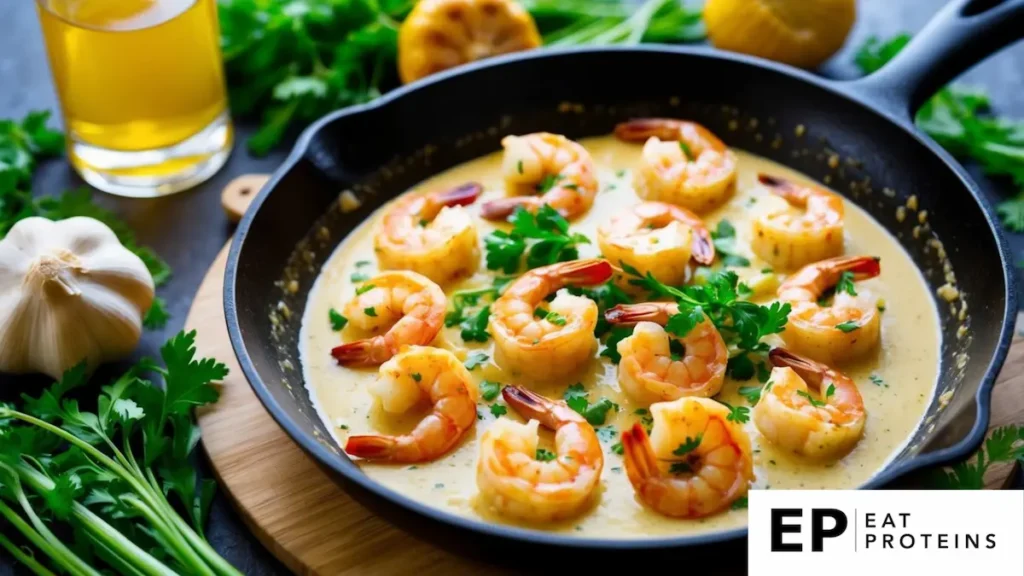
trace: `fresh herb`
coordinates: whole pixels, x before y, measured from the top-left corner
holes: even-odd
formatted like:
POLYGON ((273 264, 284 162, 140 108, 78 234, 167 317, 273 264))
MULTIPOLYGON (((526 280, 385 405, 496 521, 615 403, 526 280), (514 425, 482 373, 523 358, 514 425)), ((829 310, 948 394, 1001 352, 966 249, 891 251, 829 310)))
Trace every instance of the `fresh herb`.
POLYGON ((1018 461, 1024 466, 1024 425, 1009 425, 995 429, 979 451, 973 462, 967 461, 955 465, 948 471, 939 470, 934 475, 934 481, 938 488, 945 489, 984 489, 984 476, 991 465, 995 463, 1006 463, 1018 461))
POLYGON ((490 402, 496 399, 500 393, 501 387, 500 383, 488 380, 483 380, 480 384, 479 388, 482 397, 485 401, 490 402))
POLYGON ((835 287, 835 293, 841 293, 845 292, 852 296, 856 296, 857 294, 854 283, 854 274, 850 271, 842 271, 835 287))
POLYGON ((563 396, 568 406, 575 411, 580 414, 593 426, 600 426, 604 424, 607 418, 607 413, 611 410, 617 410, 618 408, 611 400, 603 397, 593 404, 589 403, 588 394, 583 388, 582 383, 577 383, 568 387, 563 396))
POLYGON ((618 455, 623 455, 624 453, 624 448, 621 442, 614 444, 611 448, 612 452, 618 455))
POLYGON ((467 317, 460 324, 461 331, 460 335, 465 342, 486 342, 490 336, 487 330, 490 314, 490 307, 489 305, 482 308, 474 314, 467 317))
POLYGON ((692 468, 688 462, 674 462, 670 465, 669 472, 670 473, 675 475, 687 473, 692 473, 692 468))
POLYGON ((620 1, 595 2, 583 0, 526 0, 523 4, 536 20, 546 45, 561 46, 596 44, 636 44, 640 42, 667 43, 692 42, 702 40, 705 35, 700 8, 689 6, 685 3, 671 0, 648 0, 640 4, 620 1))
POLYGON ((47 157, 61 155, 64 149, 64 138, 63 134, 48 127, 50 111, 34 111, 28 113, 20 122, 16 120, 0 120, 0 195, 21 186, 29 184, 38 160, 47 157))
POLYGON ((551 461, 556 458, 556 454, 550 451, 541 448, 537 448, 535 455, 535 459, 539 461, 551 461))
MULTIPOLYGON (((604 318, 605 312, 609 309, 619 304, 632 304, 634 300, 611 280, 603 285, 591 288, 569 287, 568 290, 571 294, 588 298, 595 302, 598 306, 599 311, 597 324, 595 328, 595 336, 600 338, 613 329, 612 325, 604 318)), ((629 333, 633 332, 631 327, 629 333)))
POLYGON ((802 390, 798 390, 797 395, 801 396, 807 399, 813 407, 825 407, 827 404, 827 402, 821 401, 816 399, 810 394, 806 391, 802 390))
POLYGON ((490 407, 490 411, 493 416, 498 417, 507 414, 507 409, 505 405, 499 404, 492 404, 490 407))
POLYGON ((728 220, 722 219, 718 224, 715 230, 711 232, 712 237, 716 252, 721 257, 723 266, 728 267, 746 267, 750 265, 750 260, 738 253, 736 233, 734 226, 728 220))
POLYGON ((684 156, 687 161, 695 161, 695 156, 689 146, 686 142, 679 140, 678 144, 684 156))
POLYGON ((762 383, 766 383, 770 379, 771 373, 771 368, 769 362, 765 361, 757 362, 757 377, 758 381, 762 383))
POLYGON ((845 333, 851 332, 860 328, 860 326, 857 322, 853 321, 847 321, 836 325, 835 328, 845 333))
POLYGON ((422 375, 419 373, 412 373, 411 376, 414 381, 418 383, 422 381, 422 375))
POLYGON ((548 311, 544 319, 553 324, 557 326, 564 326, 567 322, 566 318, 554 311, 548 311))
POLYGON ((742 396, 752 405, 756 405, 760 400, 762 392, 762 386, 742 386, 738 389, 738 393, 742 396))
POLYGON ((39 552, 23 549, 21 559, 30 558, 30 567, 51 564, 37 573, 50 574, 51 567, 62 573, 86 575, 103 573, 236 575, 241 574, 215 552, 202 533, 215 488, 213 480, 199 478, 192 457, 200 435, 192 416, 193 408, 215 402, 219 395, 214 383, 225 378, 228 368, 212 359, 195 359, 195 333, 179 333, 161 348, 162 366, 145 359, 107 386, 101 388, 93 411, 88 411, 69 393, 83 390, 87 382, 85 363, 79 364, 37 397, 25 395, 20 407, 0 405, 0 513, 7 521, 2 542, 15 531, 37 547, 39 552), (163 380, 161 387, 144 378, 149 373, 163 380), (184 510, 186 521, 175 510, 184 510))
MULTIPOLYGON (((916 125, 956 157, 976 160, 988 175, 1008 177, 1019 190, 1016 195, 999 203, 996 208, 1004 226, 1012 232, 1024 232, 1024 126, 1024 122, 990 115, 990 101, 986 92, 980 89, 951 85, 940 90, 919 109, 915 118, 916 125)), ((880 68, 900 51, 909 41, 909 35, 903 34, 884 43, 872 36, 857 53, 856 63, 868 74, 880 68)))
POLYGON ((617 349, 618 345, 620 341, 632 335, 634 326, 629 326, 619 325, 612 327, 601 351, 598 356, 609 358, 614 364, 619 364, 621 357, 617 349))
POLYGON ((596 429, 597 435, 600 441, 605 442, 609 442, 613 440, 618 437, 618 433, 617 429, 613 426, 604 426, 596 429))
POLYGON ((524 172, 523 163, 522 159, 517 162, 517 170, 518 174, 523 174, 524 172))
POLYGON ((513 226, 511 232, 494 231, 485 238, 487 269, 492 270, 501 270, 508 275, 520 270, 522 255, 526 255, 525 261, 527 268, 531 269, 564 261, 576 260, 579 256, 577 246, 581 244, 587 244, 591 241, 585 235, 569 232, 569 224, 556 210, 545 204, 540 207, 535 215, 520 206, 509 219, 513 226))
POLYGON ((749 421, 750 408, 743 406, 733 406, 728 403, 723 401, 718 401, 730 410, 727 420, 742 424, 749 421))
POLYGON ((835 394, 835 388, 834 384, 830 384, 827 389, 826 392, 825 396, 826 400, 835 394))
POLYGON ((680 361, 685 355, 685 348, 683 344, 677 339, 673 338, 669 338, 669 343, 670 357, 672 361, 680 361))
POLYGON ((150 307, 142 321, 144 327, 151 330, 160 329, 165 327, 170 317, 170 315, 166 308, 166 301, 160 297, 155 297, 150 307))
POLYGON ((559 181, 563 179, 563 176, 556 174, 546 174, 535 187, 535 191, 540 194, 546 193, 556 185, 559 181))
POLYGON ((360 272, 356 272, 350 275, 350 281, 354 283, 364 282, 370 278, 368 274, 360 272))
POLYGON ((741 352, 736 355, 728 359, 726 370, 729 377, 735 380, 744 381, 748 380, 754 377, 755 373, 755 366, 749 355, 745 352, 741 352))
POLYGON ((493 300, 497 298, 501 288, 495 287, 456 291, 451 297, 452 307, 445 315, 445 326, 450 327, 459 325, 462 331, 461 336, 465 342, 486 342, 490 334, 486 331, 490 313, 489 305, 482 308, 476 308, 484 297, 493 300))
POLYGON ((364 294, 369 291, 377 287, 372 283, 370 284, 365 284, 359 287, 355 291, 356 296, 364 294))
POLYGON ((638 409, 634 411, 634 414, 640 416, 640 421, 642 425, 645 429, 648 434, 650 434, 653 426, 653 415, 646 409, 638 409))
POLYGON ((345 328, 349 320, 332 307, 329 311, 329 319, 333 331, 340 331, 345 328))
POLYGON ((880 377, 874 374, 869 376, 869 380, 875 385, 881 387, 889 387, 887 383, 880 377))
POLYGON ((349 430, 349 426, 345 424, 342 424, 338 426, 339 429, 344 430, 349 430))
POLYGON ((739 510, 748 508, 748 496, 743 496, 734 501, 730 506, 732 510, 739 510))
POLYGON ((478 351, 474 351, 469 354, 464 362, 464 366, 469 370, 473 370, 487 362, 490 359, 486 353, 478 351))
POLYGON ((701 444, 703 437, 703 433, 700 433, 694 438, 687 436, 684 442, 677 447, 672 453, 674 456, 684 456, 697 449, 701 444))
POLYGON ((367 307, 369 308, 364 308, 363 313, 370 317, 377 317, 377 313, 374 307, 367 307))
POLYGON ((371 265, 372 263, 371 261, 367 260, 360 260, 354 263, 357 268, 360 268, 371 265))

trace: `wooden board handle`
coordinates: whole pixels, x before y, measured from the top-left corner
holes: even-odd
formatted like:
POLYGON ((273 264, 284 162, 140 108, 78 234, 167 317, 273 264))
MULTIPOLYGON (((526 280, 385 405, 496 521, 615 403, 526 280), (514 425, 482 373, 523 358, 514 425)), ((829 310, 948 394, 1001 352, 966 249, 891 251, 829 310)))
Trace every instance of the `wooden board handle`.
POLYGON ((226 186, 222 192, 221 201, 223 209, 231 221, 238 223, 258 193, 269 179, 271 175, 261 174, 248 174, 237 177, 226 186))

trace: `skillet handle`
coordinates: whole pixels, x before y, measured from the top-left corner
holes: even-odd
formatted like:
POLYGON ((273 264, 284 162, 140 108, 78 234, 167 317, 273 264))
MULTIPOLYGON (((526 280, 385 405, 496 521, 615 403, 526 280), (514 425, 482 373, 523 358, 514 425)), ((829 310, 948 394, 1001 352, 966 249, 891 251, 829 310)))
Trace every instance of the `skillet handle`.
POLYGON ((842 89, 852 91, 900 118, 910 119, 921 104, 954 78, 986 57, 1018 39, 1024 38, 1024 0, 954 0, 946 4, 894 59, 877 72, 861 79, 842 83, 842 89))

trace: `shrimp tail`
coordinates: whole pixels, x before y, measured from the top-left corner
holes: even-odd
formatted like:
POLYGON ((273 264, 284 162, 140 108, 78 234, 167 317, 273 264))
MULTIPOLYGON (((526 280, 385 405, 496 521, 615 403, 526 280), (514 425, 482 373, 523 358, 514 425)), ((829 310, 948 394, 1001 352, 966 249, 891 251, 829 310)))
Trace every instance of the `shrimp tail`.
POLYGON ((488 220, 505 220, 515 212, 518 207, 522 207, 528 210, 532 210, 535 206, 537 199, 530 197, 507 197, 488 201, 481 206, 481 216, 488 220))
POLYGON ((618 139, 629 142, 642 142, 652 137, 656 137, 662 140, 677 140, 680 136, 680 125, 677 120, 658 118, 641 118, 619 123, 615 128, 615 135, 618 139))
POLYGON ((691 256, 693 260, 702 265, 711 265, 714 261, 716 254, 711 234, 708 229, 701 227, 692 228, 694 234, 692 243, 691 256))
POLYGON ((623 456, 628 476, 634 487, 643 486, 648 479, 659 475, 657 459, 645 429, 640 423, 636 423, 631 429, 624 431, 621 438, 623 450, 623 456))
POLYGON ((374 435, 359 435, 349 437, 344 448, 346 453, 350 455, 366 459, 387 460, 392 458, 397 451, 398 447, 398 442, 394 437, 374 435))
POLYGON ((470 182, 449 190, 437 193, 434 197, 434 200, 443 206, 453 207, 454 206, 466 206, 474 203, 483 192, 483 186, 475 182, 470 182))
POLYGON ((341 365, 364 366, 377 365, 389 359, 394 354, 381 353, 386 346, 382 336, 359 340, 337 346, 331 350, 331 354, 341 365))
POLYGON ((779 347, 772 349, 769 353, 769 358, 773 365, 780 367, 789 367, 801 377, 805 382, 819 386, 823 379, 831 370, 828 366, 798 355, 784 348, 779 347))
POLYGON ((611 324, 633 324, 644 321, 653 322, 662 325, 666 324, 669 318, 674 312, 672 303, 649 302, 651 303, 625 304, 619 304, 606 311, 605 318, 611 324))
POLYGON ((558 403, 533 392, 517 386, 508 385, 502 389, 502 395, 508 405, 526 419, 534 419, 549 428, 555 428, 552 421, 552 415, 558 403))
POLYGON ((611 279, 614 273, 611 263, 604 259, 594 258, 595 259, 579 260, 553 265, 550 270, 561 282, 563 286, 589 286, 601 284, 611 279))
POLYGON ((853 273, 856 281, 877 277, 881 273, 880 264, 880 258, 869 256, 850 256, 852 257, 841 258, 831 261, 831 265, 838 271, 848 271, 853 273))
POLYGON ((762 173, 758 173, 758 182, 770 188, 772 193, 787 200, 791 204, 795 206, 805 206, 810 192, 808 188, 797 184, 789 180, 779 177, 762 173))

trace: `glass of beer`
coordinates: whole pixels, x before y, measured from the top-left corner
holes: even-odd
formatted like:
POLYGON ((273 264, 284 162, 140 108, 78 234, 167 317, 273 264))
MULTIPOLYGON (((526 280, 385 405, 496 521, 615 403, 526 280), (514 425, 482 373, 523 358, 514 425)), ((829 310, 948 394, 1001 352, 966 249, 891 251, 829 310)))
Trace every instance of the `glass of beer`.
POLYGON ((220 47, 216 0, 36 0, 52 72, 64 116, 69 162, 90 185, 113 194, 138 197, 162 196, 192 187, 213 175, 225 162, 232 148, 233 132, 229 116, 220 47))

